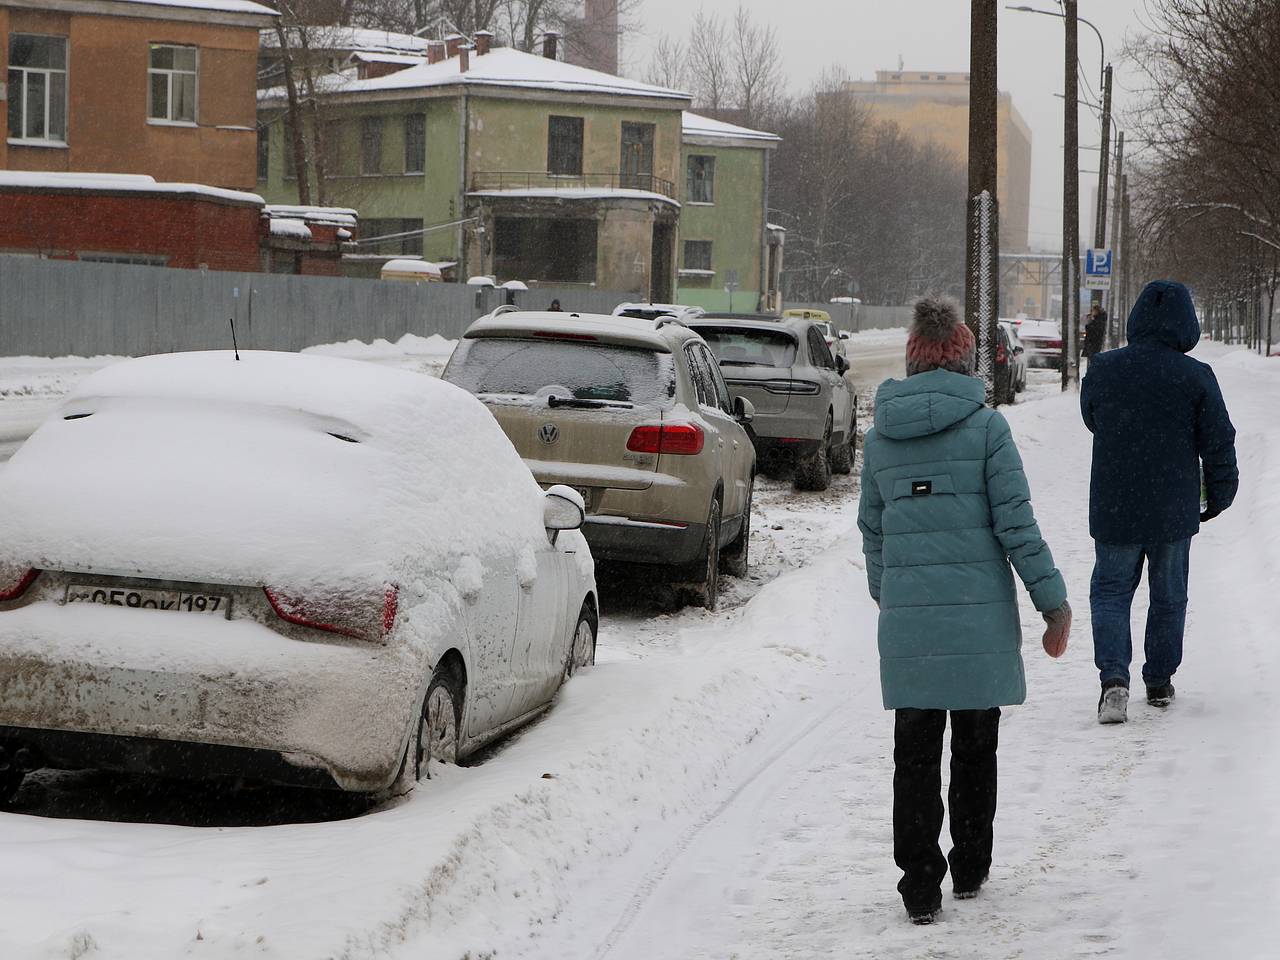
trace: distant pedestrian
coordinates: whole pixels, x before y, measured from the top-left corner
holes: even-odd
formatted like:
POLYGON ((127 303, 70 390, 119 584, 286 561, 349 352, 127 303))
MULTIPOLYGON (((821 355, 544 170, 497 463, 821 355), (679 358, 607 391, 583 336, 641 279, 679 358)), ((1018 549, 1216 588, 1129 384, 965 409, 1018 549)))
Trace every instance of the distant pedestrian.
POLYGON ((1004 416, 984 406, 985 384, 974 377, 975 339, 950 300, 923 299, 916 304, 906 352, 907 379, 883 382, 876 395, 874 428, 866 435, 859 520, 870 593, 880 607, 878 638, 884 707, 895 710, 893 831, 895 861, 904 873, 897 887, 912 922, 932 923, 941 907, 941 886, 950 860, 954 897, 971 899, 986 880, 991 862, 997 787, 996 755, 1000 707, 1025 701, 1019 608, 1010 562, 1048 623, 1042 646, 1052 658, 1065 653, 1071 620, 1065 585, 1036 524, 1020 456, 1004 416), (938 846, 943 816, 940 765, 948 710, 952 725, 949 806, 953 848, 946 859, 938 846))
POLYGON ((551 312, 563 312, 562 307, 558 299, 553 299, 548 309, 550 313, 551 312))
POLYGON ((1094 305, 1087 316, 1084 330, 1082 355, 1086 360, 1102 352, 1104 344, 1108 319, 1106 311, 1099 305, 1094 305))
POLYGON ((1091 364, 1081 390, 1082 416, 1094 436, 1090 500, 1090 529, 1096 556, 1090 594, 1095 660, 1102 686, 1097 715, 1102 724, 1126 721, 1131 657, 1130 608, 1146 562, 1150 592, 1142 673, 1149 705, 1165 707, 1175 698, 1172 678, 1182 659, 1191 539, 1201 525, 1230 507, 1239 486, 1233 428, 1211 367, 1184 355, 1200 341, 1200 327, 1188 290, 1174 281, 1156 281, 1146 286, 1127 317, 1128 346, 1099 355, 1091 364), (1202 473, 1207 506, 1201 510, 1202 473))

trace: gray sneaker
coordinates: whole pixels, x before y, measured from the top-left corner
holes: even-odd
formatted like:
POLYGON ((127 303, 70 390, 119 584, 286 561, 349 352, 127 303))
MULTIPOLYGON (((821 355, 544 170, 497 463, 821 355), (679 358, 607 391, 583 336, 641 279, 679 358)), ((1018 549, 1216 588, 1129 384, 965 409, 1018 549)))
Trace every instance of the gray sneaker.
POLYGON ((1127 707, 1129 696, 1129 689, 1122 684, 1117 683, 1104 687, 1098 705, 1098 722, 1104 724, 1123 723, 1127 721, 1127 707))

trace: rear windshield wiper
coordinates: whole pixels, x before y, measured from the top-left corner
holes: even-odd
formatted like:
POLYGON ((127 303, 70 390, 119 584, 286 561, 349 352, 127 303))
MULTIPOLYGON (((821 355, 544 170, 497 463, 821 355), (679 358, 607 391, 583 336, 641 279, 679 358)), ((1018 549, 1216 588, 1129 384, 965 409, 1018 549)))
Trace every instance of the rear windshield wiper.
POLYGON ((568 398, 551 395, 548 399, 548 407, 553 408, 603 409, 609 408, 624 409, 633 409, 634 403, 600 399, 568 398))
POLYGON ((733 359, 721 359, 718 361, 721 366, 729 365, 734 366, 764 366, 768 367, 773 365, 756 361, 733 359))

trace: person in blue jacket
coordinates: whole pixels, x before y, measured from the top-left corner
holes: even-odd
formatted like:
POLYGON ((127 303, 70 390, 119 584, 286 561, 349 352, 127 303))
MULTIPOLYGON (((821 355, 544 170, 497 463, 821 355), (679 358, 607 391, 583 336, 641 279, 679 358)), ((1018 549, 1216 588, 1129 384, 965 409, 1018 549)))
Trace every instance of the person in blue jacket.
POLYGON ((950 863, 955 898, 976 897, 991 867, 997 780, 996 754, 1000 708, 1025 700, 1019 607, 1013 576, 1015 570, 1049 625, 1043 639, 1045 651, 1056 658, 1065 652, 1071 619, 1065 584, 1036 523, 1021 459, 1004 416, 985 406, 985 384, 974 376, 975 340, 950 300, 924 299, 916 303, 907 346, 907 379, 887 381, 877 389, 874 427, 865 438, 859 520, 870 593, 880 607, 878 638, 883 703, 895 712, 893 831, 895 861, 904 873, 897 887, 912 922, 931 923, 941 908, 941 884, 950 863), (948 799, 953 847, 947 859, 938 844, 943 816, 940 766, 948 711, 951 719, 951 780, 948 799))
POLYGON ((1102 684, 1097 719, 1106 724, 1126 721, 1131 657, 1130 617, 1132 601, 1146 562, 1150 592, 1142 673, 1149 705, 1166 708, 1175 696, 1172 678, 1182 659, 1191 539, 1203 524, 1231 506, 1239 485, 1233 429, 1216 377, 1209 366, 1185 355, 1200 340, 1200 327, 1189 291, 1180 283, 1164 280, 1147 284, 1127 317, 1128 346, 1095 356, 1083 382, 1080 401, 1084 422, 1093 435, 1089 520, 1096 556, 1090 594, 1095 660, 1102 684))

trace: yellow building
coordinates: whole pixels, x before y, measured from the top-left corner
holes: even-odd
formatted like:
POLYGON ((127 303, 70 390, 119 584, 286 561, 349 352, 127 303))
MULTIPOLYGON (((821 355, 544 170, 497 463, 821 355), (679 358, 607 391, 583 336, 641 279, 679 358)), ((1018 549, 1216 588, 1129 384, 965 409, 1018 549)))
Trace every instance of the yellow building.
MULTIPOLYGON (((952 152, 961 163, 966 163, 968 154, 969 74, 965 72, 908 72, 900 71, 877 71, 875 81, 847 81, 842 90, 871 111, 874 117, 895 123, 911 136, 935 142, 952 152)), ((1021 252, 1028 249, 1031 160, 1031 131, 1013 104, 1009 94, 1000 92, 998 108, 997 155, 1001 252, 1021 252)))

